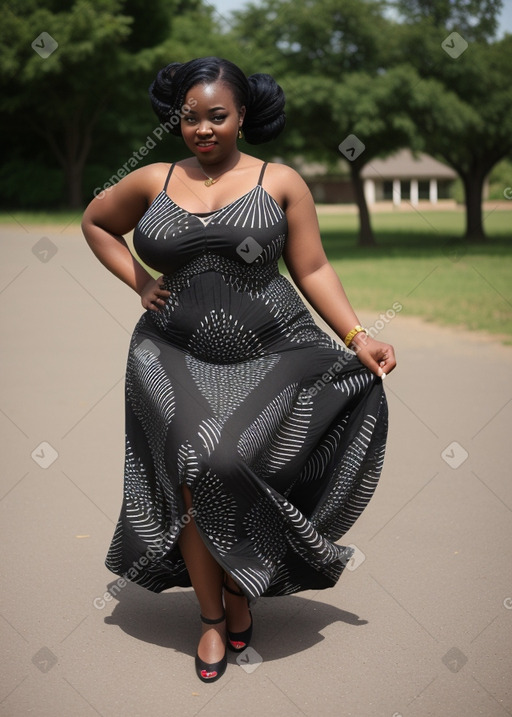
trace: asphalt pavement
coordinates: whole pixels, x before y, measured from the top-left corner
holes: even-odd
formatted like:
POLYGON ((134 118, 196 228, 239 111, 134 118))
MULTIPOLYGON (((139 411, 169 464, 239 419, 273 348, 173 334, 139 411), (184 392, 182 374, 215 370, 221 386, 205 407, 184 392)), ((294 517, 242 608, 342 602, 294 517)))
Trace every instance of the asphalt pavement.
MULTIPOLYGON (((206 686, 196 678, 193 659, 200 630, 197 605, 191 589, 176 589, 157 595, 131 584, 112 590, 117 579, 102 564, 121 506, 124 451, 124 372, 130 334, 142 310, 138 297, 103 268, 87 246, 76 223, 66 228, 13 224, 1 226, 0 299, 2 347, 0 418, 3 444, 0 489, 0 522, 2 553, 0 715, 50 717, 270 716, 345 717, 505 717, 512 714, 512 484, 511 478, 512 348, 485 336, 429 324, 407 315, 407 296, 395 298, 404 307, 393 315, 360 314, 362 320, 395 346, 399 365, 385 382, 390 410, 390 431, 387 455, 380 484, 368 508, 341 542, 355 546, 355 556, 334 589, 258 600, 253 608, 255 632, 251 649, 240 657, 230 654, 227 672, 219 682, 206 686)), ((424 279, 419 268, 410 288, 424 279)))

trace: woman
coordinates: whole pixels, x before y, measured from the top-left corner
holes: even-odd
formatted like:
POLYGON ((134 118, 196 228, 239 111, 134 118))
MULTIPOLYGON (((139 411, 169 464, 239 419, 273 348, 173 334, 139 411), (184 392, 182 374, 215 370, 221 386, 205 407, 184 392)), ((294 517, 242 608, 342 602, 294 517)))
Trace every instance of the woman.
POLYGON ((97 258, 140 295, 145 312, 137 324, 131 342, 126 373, 126 452, 124 502, 106 562, 110 570, 154 591, 192 584, 199 603, 203 630, 196 653, 196 672, 203 682, 214 682, 226 671, 226 645, 237 652, 247 648, 253 630, 248 599, 334 586, 351 554, 351 549, 335 544, 360 514, 373 493, 382 465, 387 423, 386 405, 381 379, 395 367, 393 348, 366 335, 323 251, 312 197, 300 176, 286 165, 263 162, 238 150, 237 141, 243 134, 250 144, 274 139, 284 126, 284 94, 269 75, 246 76, 228 60, 203 58, 164 67, 150 88, 151 101, 161 121, 182 137, 192 156, 170 165, 158 163, 135 170, 89 205, 83 219, 83 232, 97 258), (297 287, 353 353, 321 331, 288 281, 278 271, 277 262, 281 254, 297 287), (122 235, 134 229, 134 247, 143 261, 162 275, 156 281, 132 256, 122 235))

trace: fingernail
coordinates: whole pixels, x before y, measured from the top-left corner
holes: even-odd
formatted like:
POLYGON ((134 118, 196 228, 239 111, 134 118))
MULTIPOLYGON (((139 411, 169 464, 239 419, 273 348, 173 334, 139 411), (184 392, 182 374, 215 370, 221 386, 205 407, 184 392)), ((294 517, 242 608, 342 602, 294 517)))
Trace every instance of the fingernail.
POLYGON ((385 379, 386 377, 386 373, 382 372, 380 376, 381 379, 385 379))

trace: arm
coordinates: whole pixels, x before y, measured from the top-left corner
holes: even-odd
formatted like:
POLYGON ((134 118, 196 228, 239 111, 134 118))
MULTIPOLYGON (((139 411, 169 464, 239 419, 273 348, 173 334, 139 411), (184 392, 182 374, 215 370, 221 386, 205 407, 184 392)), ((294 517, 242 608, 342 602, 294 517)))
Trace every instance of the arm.
MULTIPOLYGON (((286 213, 289 229, 288 238, 284 254, 284 260, 292 278, 305 297, 338 336, 344 339, 354 327, 360 323, 348 299, 341 282, 326 256, 322 245, 316 212, 313 199, 306 184, 294 171, 286 180, 286 213)), ((393 347, 370 337, 361 332, 355 335, 350 346, 357 354, 360 361, 378 376, 389 373, 396 365, 393 347)))
POLYGON ((82 230, 87 241, 93 252, 105 267, 140 295, 143 307, 147 309, 158 310, 164 303, 170 292, 160 289, 160 280, 155 280, 133 256, 123 236, 134 228, 146 210, 153 196, 159 192, 155 188, 158 184, 163 185, 162 166, 152 165, 134 171, 108 190, 91 201, 84 213, 82 223, 82 230))

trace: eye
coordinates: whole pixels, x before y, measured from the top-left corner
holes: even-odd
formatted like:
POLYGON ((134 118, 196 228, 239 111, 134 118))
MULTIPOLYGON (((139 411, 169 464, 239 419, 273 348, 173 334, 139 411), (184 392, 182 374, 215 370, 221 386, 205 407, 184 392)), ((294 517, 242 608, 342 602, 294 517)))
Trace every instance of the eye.
POLYGON ((213 117, 213 121, 218 122, 220 122, 226 119, 226 115, 216 115, 213 117))

